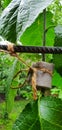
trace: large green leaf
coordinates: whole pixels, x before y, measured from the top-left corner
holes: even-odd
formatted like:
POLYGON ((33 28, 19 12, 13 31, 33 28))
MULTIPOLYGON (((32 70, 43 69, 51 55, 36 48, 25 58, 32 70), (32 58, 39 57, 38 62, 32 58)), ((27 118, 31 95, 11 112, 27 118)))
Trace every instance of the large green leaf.
POLYGON ((62 130, 62 101, 59 99, 51 97, 45 97, 47 98, 42 98, 39 102, 39 114, 41 126, 42 130, 62 130))
POLYGON ((20 2, 23 4, 20 4, 19 9, 17 20, 17 31, 19 36, 22 35, 22 34, 35 20, 38 16, 44 9, 50 5, 53 0, 32 0, 26 1, 28 0, 23 0, 23 2, 20 2), (20 30, 21 28, 21 32, 20 30))
MULTIPOLYGON (((25 45, 32 45, 39 46, 40 45, 41 46, 43 42, 43 14, 44 13, 40 14, 33 24, 28 28, 26 30, 21 37, 20 41, 25 45)), ((47 33, 46 36, 46 45, 49 46, 53 46, 55 34, 54 36, 54 29, 52 28, 50 28, 47 33)), ((46 18, 47 16, 46 21, 46 28, 47 28, 54 25, 52 21, 52 13, 50 12, 46 12, 46 18)))
POLYGON ((27 105, 23 111, 22 110, 22 114, 21 112, 18 118, 15 122, 13 126, 13 129, 11 130, 40 130, 40 125, 38 115, 38 108, 37 101, 33 102, 32 102, 28 104, 27 105))
POLYGON ((15 42, 17 38, 15 37, 18 37, 19 38, 27 28, 28 27, 33 23, 38 16, 44 9, 50 5, 53 0, 15 0, 17 1, 13 0, 9 5, 2 13, 2 14, 0 18, 0 35, 4 36, 7 40, 9 40, 13 42, 15 42))
MULTIPOLYGON (((56 54, 54 55, 53 56, 53 61, 55 65, 56 70, 61 74, 62 77, 62 54, 58 55, 60 54, 56 54)), ((58 26, 55 28, 55 32, 56 36, 55 37, 55 41, 54 46, 60 46, 58 47, 62 46, 62 26, 58 25, 60 26, 58 26)))

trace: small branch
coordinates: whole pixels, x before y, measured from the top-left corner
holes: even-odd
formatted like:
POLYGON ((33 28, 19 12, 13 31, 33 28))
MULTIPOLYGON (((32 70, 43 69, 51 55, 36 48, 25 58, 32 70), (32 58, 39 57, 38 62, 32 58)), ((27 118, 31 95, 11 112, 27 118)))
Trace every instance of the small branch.
POLYGON ((49 26, 48 28, 46 28, 45 32, 46 34, 48 30, 57 26, 54 25, 49 26))

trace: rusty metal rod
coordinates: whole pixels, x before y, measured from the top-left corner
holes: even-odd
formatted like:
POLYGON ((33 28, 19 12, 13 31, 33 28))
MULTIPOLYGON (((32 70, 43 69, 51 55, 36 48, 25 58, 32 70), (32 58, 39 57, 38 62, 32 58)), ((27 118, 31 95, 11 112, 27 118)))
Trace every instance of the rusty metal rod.
MULTIPOLYGON (((14 52, 21 53, 36 53, 49 54, 62 54, 62 47, 47 47, 41 46, 43 47, 37 46, 23 46, 17 45, 13 45, 13 48, 14 52)), ((8 51, 8 45, 0 45, 0 50, 8 51)))

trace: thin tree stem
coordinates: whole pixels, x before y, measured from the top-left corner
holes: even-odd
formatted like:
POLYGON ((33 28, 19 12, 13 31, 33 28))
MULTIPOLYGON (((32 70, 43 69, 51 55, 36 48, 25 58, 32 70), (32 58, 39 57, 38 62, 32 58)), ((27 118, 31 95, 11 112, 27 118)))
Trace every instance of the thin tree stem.
MULTIPOLYGON (((43 31, 44 29, 43 36, 43 46, 47 45, 46 44, 46 31, 45 33, 46 27, 46 9, 44 9, 43 14, 43 31)), ((42 60, 45 61, 45 54, 42 55, 42 60)))

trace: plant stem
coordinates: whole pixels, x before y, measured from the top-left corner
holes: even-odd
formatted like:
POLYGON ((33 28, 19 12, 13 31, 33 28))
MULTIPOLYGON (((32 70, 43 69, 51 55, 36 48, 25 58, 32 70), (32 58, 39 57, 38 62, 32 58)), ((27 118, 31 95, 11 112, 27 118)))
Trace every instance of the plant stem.
MULTIPOLYGON (((43 46, 47 45, 46 44, 46 32, 45 34, 46 26, 46 9, 44 9, 43 14, 43 20, 44 18, 43 22, 44 20, 43 27, 43 31, 44 29, 43 36, 43 46)), ((45 61, 45 54, 42 55, 42 60, 45 61)))

